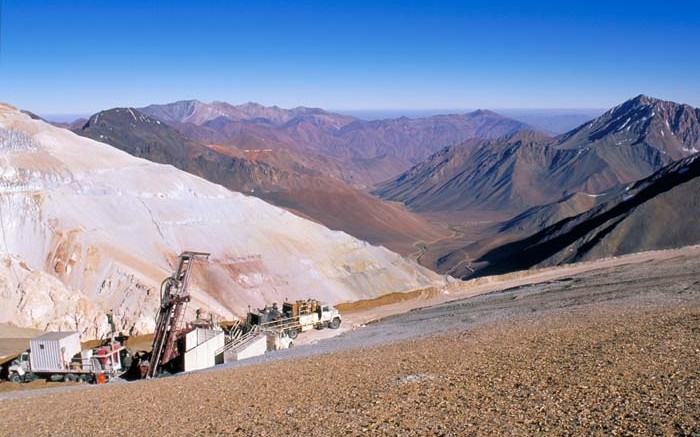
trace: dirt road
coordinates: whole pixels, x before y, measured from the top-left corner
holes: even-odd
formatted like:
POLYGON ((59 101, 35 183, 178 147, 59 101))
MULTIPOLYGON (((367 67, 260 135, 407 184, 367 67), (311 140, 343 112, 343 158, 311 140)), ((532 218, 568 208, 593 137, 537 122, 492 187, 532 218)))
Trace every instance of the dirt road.
POLYGON ((344 315, 344 322, 340 331, 328 331, 312 332, 299 338, 297 344, 317 343, 321 339, 326 339, 338 334, 393 316, 403 314, 423 308, 431 307, 472 297, 537 284, 554 283, 576 277, 579 283, 597 272, 604 274, 614 269, 628 269, 636 274, 641 271, 644 278, 652 276, 656 273, 648 268, 663 263, 668 263, 668 269, 682 261, 700 259, 700 246, 690 246, 683 249, 645 252, 562 266, 531 270, 452 283, 443 287, 436 287, 405 293, 396 293, 369 300, 339 305, 344 315))

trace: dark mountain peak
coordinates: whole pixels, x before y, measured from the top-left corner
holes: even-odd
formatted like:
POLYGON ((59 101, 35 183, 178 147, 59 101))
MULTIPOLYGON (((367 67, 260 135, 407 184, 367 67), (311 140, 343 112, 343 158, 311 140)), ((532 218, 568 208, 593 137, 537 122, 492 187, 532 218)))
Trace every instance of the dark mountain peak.
POLYGON ((671 112, 674 110, 695 110, 691 106, 671 101, 664 100, 641 94, 612 108, 600 117, 612 115, 631 114, 641 112, 649 114, 652 112, 659 113, 654 109, 662 109, 671 112))
POLYGON ((668 156, 667 162, 682 158, 700 149, 700 111, 687 105, 653 98, 642 94, 612 108, 602 115, 559 137, 557 141, 557 148, 574 149, 585 147, 609 148, 630 147, 638 148, 646 146, 668 156))
POLYGON ((138 109, 129 107, 120 107, 101 111, 91 116, 80 129, 83 130, 96 126, 103 125, 109 125, 128 126, 132 128, 138 125, 160 125, 161 121, 141 113, 138 109))
POLYGON ((38 115, 30 111, 26 110, 21 110, 19 111, 27 115, 31 118, 35 120, 36 120, 47 121, 38 115))
POLYGON ((639 94, 639 95, 633 98, 628 100, 628 102, 631 102, 635 104, 642 105, 646 105, 654 103, 659 101, 659 99, 656 99, 651 97, 644 94, 639 94))
POLYGON ((611 118, 615 119, 624 116, 634 116, 641 113, 647 113, 653 105, 661 101, 642 94, 630 99, 629 99, 618 105, 612 108, 596 119, 592 120, 590 123, 611 118))
POLYGON ((497 113, 490 110, 482 109, 478 109, 467 114, 474 117, 483 116, 493 117, 500 118, 507 118, 497 113))
POLYGON ((181 134, 175 129, 155 118, 142 113, 135 108, 121 107, 101 111, 91 116, 83 126, 71 129, 79 135, 109 144, 135 156, 145 158, 155 162, 167 164, 184 163, 188 158, 187 152, 188 148, 198 146, 195 142, 181 134))

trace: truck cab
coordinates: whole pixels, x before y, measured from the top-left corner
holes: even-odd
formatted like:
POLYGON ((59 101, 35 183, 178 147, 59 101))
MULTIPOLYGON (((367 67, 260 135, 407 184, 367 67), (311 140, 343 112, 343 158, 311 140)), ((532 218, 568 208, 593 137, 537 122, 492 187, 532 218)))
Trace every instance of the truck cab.
POLYGON ((300 300, 293 302, 285 302, 282 307, 282 312, 286 321, 292 325, 285 329, 291 338, 296 338, 297 333, 307 331, 313 329, 322 329, 326 327, 333 329, 339 328, 342 320, 339 311, 330 304, 320 302, 314 299, 300 300))
POLYGON ((30 355, 29 351, 25 351, 20 354, 16 359, 12 361, 11 365, 8 370, 9 370, 9 378, 11 382, 17 382, 15 383, 36 379, 31 371, 30 360, 30 355))
POLYGON ((331 329, 335 329, 339 328, 342 320, 339 311, 334 307, 328 304, 323 304, 319 305, 319 322, 321 325, 321 327, 330 327, 331 329))

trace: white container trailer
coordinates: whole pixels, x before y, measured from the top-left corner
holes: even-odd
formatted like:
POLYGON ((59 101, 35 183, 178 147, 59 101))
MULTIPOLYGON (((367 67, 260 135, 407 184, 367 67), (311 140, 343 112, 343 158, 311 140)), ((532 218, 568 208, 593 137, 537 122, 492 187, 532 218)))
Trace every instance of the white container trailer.
POLYGON ((73 357, 81 352, 80 333, 72 331, 70 332, 50 332, 30 340, 30 363, 31 371, 35 373, 41 373, 64 372, 70 370, 71 361, 73 357))
POLYGON ((120 354, 125 348, 118 343, 113 341, 94 349, 81 351, 80 336, 78 332, 50 332, 30 340, 30 351, 22 353, 12 364, 9 368, 9 380, 16 383, 33 381, 38 377, 45 377, 54 381, 63 380, 73 382, 79 380, 103 383, 118 375, 121 368, 120 354))

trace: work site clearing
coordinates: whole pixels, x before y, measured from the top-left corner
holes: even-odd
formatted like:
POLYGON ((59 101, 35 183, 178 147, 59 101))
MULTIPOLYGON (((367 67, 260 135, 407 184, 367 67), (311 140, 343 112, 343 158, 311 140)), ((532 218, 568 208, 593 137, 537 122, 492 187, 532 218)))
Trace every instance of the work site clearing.
POLYGON ((569 434, 699 435, 700 427, 700 246, 676 250, 655 252, 450 285, 444 288, 339 307, 344 319, 341 329, 309 332, 306 344, 180 376, 101 386, 83 384, 39 390, 14 391, 0 394, 1 435, 73 436, 102 435, 336 435, 341 434, 440 435, 569 434), (339 332, 334 338, 311 338, 339 332))

